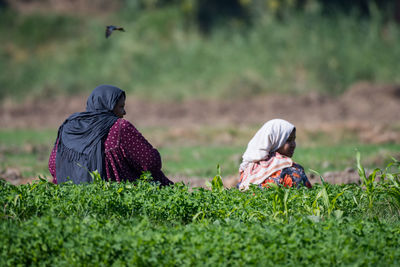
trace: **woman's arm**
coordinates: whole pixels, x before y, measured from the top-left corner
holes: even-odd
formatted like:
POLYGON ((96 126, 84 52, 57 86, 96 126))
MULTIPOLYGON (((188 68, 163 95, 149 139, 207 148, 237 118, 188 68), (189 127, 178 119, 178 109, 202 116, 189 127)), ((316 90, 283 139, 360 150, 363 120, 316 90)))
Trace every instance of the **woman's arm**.
POLYGON ((124 152, 125 156, 128 161, 133 167, 142 171, 150 171, 155 179, 159 181, 163 185, 173 184, 163 173, 161 170, 162 165, 161 158, 159 153, 143 136, 132 124, 125 120, 121 120, 120 146, 124 152))

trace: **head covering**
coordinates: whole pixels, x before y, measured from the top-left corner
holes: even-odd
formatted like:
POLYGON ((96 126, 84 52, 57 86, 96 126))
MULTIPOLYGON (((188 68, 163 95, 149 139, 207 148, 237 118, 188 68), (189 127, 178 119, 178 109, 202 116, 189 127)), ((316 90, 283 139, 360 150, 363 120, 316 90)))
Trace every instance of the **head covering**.
POLYGON ((240 165, 240 169, 245 169, 247 165, 251 162, 256 162, 267 158, 270 153, 274 152, 284 145, 295 127, 295 126, 287 121, 280 119, 274 119, 265 123, 258 131, 248 144, 247 148, 242 158, 243 158, 242 164, 240 165))
POLYGON ((274 153, 282 146, 284 145, 292 132, 296 128, 290 123, 281 119, 274 119, 265 123, 258 131, 248 144, 246 151, 243 155, 243 159, 239 169, 242 177, 239 186, 242 189, 247 189, 250 184, 259 184, 275 172, 286 167, 289 167, 294 163, 290 158, 283 156, 278 153, 274 153))
POLYGON ((58 131, 58 143, 56 159, 56 172, 58 184, 66 181, 71 180, 76 184, 93 181, 88 171, 98 170, 103 178, 105 172, 104 165, 104 155, 103 142, 113 124, 117 121, 118 117, 112 112, 117 102, 121 96, 125 97, 125 92, 117 87, 109 85, 100 85, 94 89, 88 98, 87 102, 86 111, 72 114, 60 127, 58 131))

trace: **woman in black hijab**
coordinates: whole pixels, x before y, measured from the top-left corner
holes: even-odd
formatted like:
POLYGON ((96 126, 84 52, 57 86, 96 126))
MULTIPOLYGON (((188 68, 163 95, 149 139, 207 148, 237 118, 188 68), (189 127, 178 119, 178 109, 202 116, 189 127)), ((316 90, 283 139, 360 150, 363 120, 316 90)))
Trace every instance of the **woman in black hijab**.
POLYGON ((89 172, 97 170, 103 179, 119 181, 124 180, 132 181, 138 178, 143 171, 150 171, 154 179, 164 185, 174 184, 161 172, 161 159, 157 150, 153 148, 134 126, 122 118, 126 114, 124 109, 125 101, 125 92, 117 87, 109 85, 100 85, 94 89, 87 101, 86 111, 72 114, 59 128, 57 140, 49 159, 49 169, 56 183, 62 183, 70 180, 77 184, 91 182, 92 180, 89 172))

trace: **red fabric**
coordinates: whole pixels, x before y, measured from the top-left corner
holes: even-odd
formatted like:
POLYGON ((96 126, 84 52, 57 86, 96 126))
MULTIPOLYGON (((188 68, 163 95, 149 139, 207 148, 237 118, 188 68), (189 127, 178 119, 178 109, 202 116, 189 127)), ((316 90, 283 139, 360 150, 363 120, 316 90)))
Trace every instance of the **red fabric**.
POLYGON ((53 177, 52 183, 57 184, 56 173, 56 158, 58 142, 58 138, 56 142, 56 143, 53 148, 49 158, 48 167, 50 172, 53 177))
MULTIPOLYGON (((155 149, 152 146, 131 123, 123 119, 118 119, 111 128, 104 143, 106 174, 109 181, 133 181, 140 177, 143 171, 150 171, 154 179, 164 185, 173 184, 164 174, 161 170, 162 164, 159 152, 155 149)), ((56 182, 55 160, 57 147, 55 145, 49 159, 49 170, 54 178, 53 182, 56 182)))

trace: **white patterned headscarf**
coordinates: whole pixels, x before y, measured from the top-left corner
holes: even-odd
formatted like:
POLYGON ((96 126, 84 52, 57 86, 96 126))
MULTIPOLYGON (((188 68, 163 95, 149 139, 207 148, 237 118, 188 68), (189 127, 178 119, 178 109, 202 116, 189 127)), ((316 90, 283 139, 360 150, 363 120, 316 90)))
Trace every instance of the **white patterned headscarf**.
POLYGON ((247 148, 245 152, 242 157, 242 162, 239 169, 241 171, 245 170, 249 163, 256 162, 266 159, 271 152, 274 152, 284 145, 292 132, 294 130, 295 126, 287 121, 282 119, 274 119, 265 123, 258 131, 248 144, 247 148))

